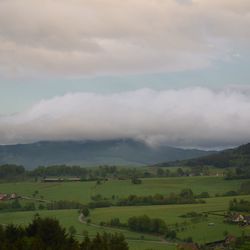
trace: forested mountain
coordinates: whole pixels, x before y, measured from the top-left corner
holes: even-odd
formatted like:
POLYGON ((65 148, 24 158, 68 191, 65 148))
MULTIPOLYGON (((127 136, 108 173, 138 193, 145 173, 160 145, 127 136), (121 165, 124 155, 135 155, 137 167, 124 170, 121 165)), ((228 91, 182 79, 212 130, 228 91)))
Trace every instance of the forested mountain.
POLYGON ((153 164, 157 162, 166 162, 193 158, 207 155, 213 152, 191 149, 180 149, 167 146, 151 147, 142 142, 126 139, 119 140, 93 141, 46 141, 29 144, 5 145, 0 145, 0 164, 16 164, 25 166, 27 168, 32 168, 41 165, 66 164, 76 164, 88 166, 93 166, 102 164, 117 165, 140 165, 153 164))
POLYGON ((212 166, 220 168, 235 167, 239 168, 243 168, 250 167, 250 143, 244 145, 242 145, 236 148, 230 149, 229 149, 212 154, 205 156, 200 157, 187 160, 178 161, 172 162, 167 162, 159 164, 157 165, 160 166, 174 166, 172 165, 181 166, 188 166, 192 167, 201 166, 212 166))

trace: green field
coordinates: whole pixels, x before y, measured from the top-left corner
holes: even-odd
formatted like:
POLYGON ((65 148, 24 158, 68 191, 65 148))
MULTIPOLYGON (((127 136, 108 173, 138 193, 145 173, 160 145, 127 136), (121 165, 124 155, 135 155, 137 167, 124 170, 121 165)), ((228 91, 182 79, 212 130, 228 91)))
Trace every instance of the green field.
MULTIPOLYGON (((162 240, 159 236, 132 232, 124 229, 104 228, 99 226, 100 222, 106 222, 115 217, 119 218, 122 222, 126 222, 129 217, 133 216, 137 216, 145 214, 152 218, 160 218, 164 220, 170 228, 177 229, 177 238, 184 239, 191 236, 194 241, 202 244, 208 242, 223 239, 225 231, 234 235, 240 235, 244 229, 246 234, 250 234, 250 227, 241 228, 236 225, 224 224, 223 217, 214 215, 208 215, 207 219, 195 222, 188 218, 183 218, 179 216, 194 211, 199 213, 220 210, 224 211, 228 209, 228 203, 234 197, 213 197, 206 200, 205 204, 172 205, 152 206, 116 207, 93 209, 90 215, 91 222, 89 225, 81 223, 78 218, 79 215, 77 210, 65 210, 49 211, 45 210, 30 212, 10 212, 0 213, 0 224, 12 224, 24 225, 30 222, 36 212, 37 212, 43 217, 50 217, 57 218, 67 230, 72 224, 77 231, 77 237, 83 237, 84 232, 88 231, 89 235, 93 236, 98 232, 121 232, 124 234, 131 250, 143 250, 147 249, 162 250, 160 249, 172 250, 176 248, 174 243, 168 244, 162 240), (178 222, 178 227, 175 226, 178 222)), ((181 178, 161 178, 143 179, 141 185, 134 185, 129 181, 111 180, 97 186, 95 182, 65 183, 44 183, 36 182, 4 183, 0 184, 0 193, 3 192, 9 193, 16 192, 21 195, 32 196, 35 190, 39 191, 38 197, 42 195, 46 200, 74 200, 86 203, 90 201, 90 195, 101 194, 105 197, 110 197, 114 195, 121 197, 127 196, 131 194, 144 195, 156 194, 157 193, 164 194, 177 193, 184 188, 191 188, 196 194, 205 191, 209 192, 210 196, 215 196, 218 192, 222 193, 239 188, 242 181, 238 180, 230 181, 226 181, 219 177, 183 177, 181 178)), ((250 200, 250 196, 240 196, 236 198, 242 198, 250 200)))
MULTIPOLYGON (((97 232, 104 232, 104 231, 112 233, 118 232, 122 232, 131 246, 131 249, 138 249, 137 246, 139 246, 143 249, 148 248, 148 244, 151 246, 155 246, 157 245, 164 246, 167 244, 162 244, 158 236, 154 236, 150 235, 133 232, 126 230, 120 230, 109 228, 105 228, 97 226, 89 225, 80 223, 78 219, 79 214, 77 210, 58 210, 54 211, 47 211, 25 212, 16 212, 0 213, 0 224, 7 225, 7 224, 26 225, 31 222, 32 219, 35 215, 38 212, 41 217, 50 217, 58 219, 63 227, 67 229, 72 225, 74 226, 77 232, 77 236, 80 241, 87 230, 90 237, 96 235, 97 232), (142 247, 147 246, 146 248, 142 247)), ((171 249, 170 247, 166 249, 171 249)))
MULTIPOLYGON (((227 210, 229 201, 233 198, 229 197, 221 197, 219 198, 214 198, 206 199, 206 204, 173 205, 155 206, 127 207, 118 207, 95 209, 92 213, 91 217, 93 222, 97 224, 103 221, 107 221, 114 217, 118 217, 122 222, 126 222, 129 217, 134 216, 138 216, 142 214, 145 214, 151 217, 160 218, 166 221, 169 226, 174 228, 175 223, 184 224, 184 231, 178 233, 177 236, 183 239, 191 236, 196 242, 203 243, 223 239, 223 233, 226 231, 234 235, 240 235, 243 229, 235 225, 227 224, 223 223, 223 217, 219 216, 209 215, 207 220, 201 222, 195 223, 191 223, 191 219, 182 218, 179 216, 190 212, 206 212, 218 210, 227 210), (214 226, 210 227, 208 223, 214 223, 214 226)), ((243 198, 250 201, 250 196, 240 196, 239 199, 243 198)), ((245 232, 250 232, 250 228, 244 228, 245 232)))
MULTIPOLYGON (((190 219, 181 218, 180 215, 193 211, 200 212, 207 212, 217 210, 226 210, 231 197, 225 197, 221 198, 212 198, 208 199, 206 204, 175 205, 153 206, 129 207, 116 207, 95 209, 91 211, 91 223, 98 225, 102 221, 107 221, 115 217, 119 217, 122 222, 126 222, 129 217, 145 214, 151 217, 163 218, 170 227, 174 227, 175 223, 183 224, 184 231, 178 232, 178 237, 183 239, 191 236, 196 242, 203 243, 223 239, 225 231, 234 235, 240 235, 244 229, 245 233, 250 233, 250 228, 243 228, 243 229, 236 225, 225 224, 223 221, 223 217, 211 215, 209 215, 207 220, 196 223, 190 223, 190 219), (214 226, 209 226, 209 223, 214 223, 214 226)), ((121 231, 116 229, 110 229, 79 223, 77 210, 60 210, 56 211, 38 211, 43 218, 47 216, 57 218, 66 229, 73 225, 76 229, 78 234, 82 235, 84 231, 88 231, 90 236, 94 236, 98 232, 106 231, 110 232, 121 231)), ((122 230, 121 232, 124 234, 130 244, 132 249, 139 244, 143 249, 144 245, 148 246, 149 244, 156 247, 158 245, 164 249, 165 245, 160 241, 159 237, 122 230), (148 241, 159 241, 158 243, 148 241), (144 242, 141 240, 142 234, 144 242)), ((0 224, 7 224, 11 223, 24 225, 30 222, 35 214, 35 212, 9 212, 0 214, 0 224)), ((242 196, 238 198, 242 198, 250 200, 250 196, 242 196)))
POLYGON ((212 177, 206 176, 204 177, 187 177, 165 178, 153 178, 143 179, 142 184, 138 185, 131 184, 131 180, 111 180, 96 186, 96 182, 86 182, 72 183, 68 182, 62 183, 22 182, 20 183, 0 183, 0 192, 17 192, 18 194, 30 196, 37 190, 39 191, 39 195, 41 195, 48 200, 72 200, 85 203, 90 201, 91 196, 99 194, 110 199, 112 195, 123 197, 133 194, 140 195, 153 195, 158 193, 163 194, 178 193, 184 188, 191 188, 195 194, 197 194, 207 190, 212 197, 217 193, 221 194, 231 190, 238 190, 242 180, 236 180, 226 181, 221 177, 212 177))

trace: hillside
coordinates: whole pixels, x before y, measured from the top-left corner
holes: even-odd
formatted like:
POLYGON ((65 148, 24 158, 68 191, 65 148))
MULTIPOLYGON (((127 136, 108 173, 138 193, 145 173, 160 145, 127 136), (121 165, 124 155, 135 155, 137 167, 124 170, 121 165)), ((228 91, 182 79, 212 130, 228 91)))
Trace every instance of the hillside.
POLYGON ((0 164, 8 163, 25 165, 23 166, 30 168, 36 167, 40 165, 65 164, 76 164, 92 166, 101 164, 120 165, 141 165, 152 164, 158 162, 165 162, 188 159, 203 156, 212 153, 208 151, 194 150, 188 150, 164 146, 153 148, 141 142, 131 140, 127 140, 92 141, 63 141, 59 142, 53 141, 46 141, 29 144, 5 145, 0 146, 0 164))
POLYGON ((210 155, 200 157, 187 160, 184 160, 172 162, 167 162, 156 165, 159 166, 188 166, 192 167, 201 166, 212 166, 220 168, 235 167, 250 167, 250 143, 244 145, 242 145, 236 148, 224 150, 210 155))

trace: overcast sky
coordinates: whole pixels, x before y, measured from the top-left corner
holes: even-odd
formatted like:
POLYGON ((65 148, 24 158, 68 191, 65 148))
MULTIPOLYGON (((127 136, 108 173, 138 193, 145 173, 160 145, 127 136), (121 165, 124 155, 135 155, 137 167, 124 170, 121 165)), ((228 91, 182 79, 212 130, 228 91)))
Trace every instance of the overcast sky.
POLYGON ((117 0, 46 0, 42 1, 30 0, 0 0, 0 144, 52 139, 105 139, 123 137, 142 139, 153 145, 164 143, 181 146, 198 146, 211 147, 236 145, 250 141, 250 134, 247 128, 250 120, 250 97, 249 93, 250 81, 250 0, 244 0, 117 0))

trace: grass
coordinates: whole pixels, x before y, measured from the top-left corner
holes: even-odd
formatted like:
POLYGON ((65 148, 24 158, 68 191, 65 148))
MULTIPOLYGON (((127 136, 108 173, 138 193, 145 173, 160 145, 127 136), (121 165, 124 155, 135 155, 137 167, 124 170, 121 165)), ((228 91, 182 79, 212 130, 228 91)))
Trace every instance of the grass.
POLYGON ((38 198, 42 195, 45 199, 52 200, 73 200, 85 203, 89 202, 92 195, 100 194, 105 197, 111 198, 112 195, 123 197, 133 194, 140 195, 153 195, 157 193, 169 195, 172 192, 178 193, 184 188, 191 188, 195 194, 205 191, 209 192, 209 194, 214 196, 217 193, 224 193, 231 190, 238 190, 243 180, 235 180, 227 181, 220 177, 212 177, 206 176, 204 177, 188 177, 166 178, 153 178, 143 179, 142 184, 138 185, 131 184, 131 180, 110 180, 100 185, 96 185, 96 182, 84 182, 72 183, 68 182, 62 183, 50 183, 32 182, 10 183, 0 183, 0 192, 4 192, 8 193, 13 192, 17 192, 18 194, 31 196, 35 190, 39 191, 38 198))
MULTIPOLYGON (((73 225, 80 236, 86 231, 88 231, 89 236, 95 236, 97 232, 104 232, 104 231, 112 233, 121 231, 114 229, 108 229, 100 227, 96 227, 80 223, 78 219, 79 213, 78 215, 78 210, 70 210, 54 210, 50 211, 46 210, 38 211, 13 212, 0 213, 0 224, 7 225, 5 224, 26 225, 31 222, 34 217, 38 212, 41 217, 49 217, 58 219, 63 227, 68 228, 73 225)), ((159 237, 149 235, 145 235, 139 233, 131 232, 127 230, 123 230, 122 232, 127 239, 136 240, 140 240, 142 235, 143 235, 145 240, 159 241, 159 237)))
MULTIPOLYGON (((191 188, 195 194, 207 191, 212 196, 218 193, 224 193, 231 190, 238 190, 243 180, 226 181, 221 177, 204 177, 158 178, 143 179, 141 185, 134 185, 128 180, 111 180, 96 186, 96 182, 62 183, 22 182, 18 183, 0 183, 0 193, 4 192, 7 193, 15 192, 21 195, 31 196, 37 189, 39 192, 37 199, 41 196, 48 200, 73 200, 85 203, 90 201, 92 195, 99 194, 105 197, 117 196, 122 197, 132 194, 141 195, 152 195, 158 193, 163 194, 178 193, 184 188, 191 188)), ((236 225, 225 224, 220 216, 209 215, 207 220, 192 223, 190 219, 179 216, 194 211, 199 213, 217 210, 227 210, 229 201, 234 197, 219 197, 206 199, 206 204, 171 205, 159 206, 116 207, 95 209, 91 211, 91 222, 98 225, 102 221, 108 221, 112 218, 118 217, 122 222, 126 222, 129 217, 146 214, 153 218, 162 218, 172 228, 176 229, 175 224, 179 224, 177 235, 181 240, 190 236, 197 242, 202 243, 223 239, 225 231, 234 235, 240 235, 243 230, 250 235, 250 228, 241 228, 236 225)), ((84 231, 88 231, 89 235, 93 236, 98 232, 117 232, 117 229, 106 229, 89 225, 83 224, 78 221, 78 214, 76 210, 67 210, 49 211, 43 210, 38 212, 43 217, 53 217, 58 219, 63 226, 67 229, 72 225, 77 229, 78 238, 82 237, 84 231)), ((131 232, 125 229, 123 232, 129 244, 131 250, 144 250, 148 249, 159 250, 163 249, 172 250, 177 248, 173 245, 164 244, 157 236, 131 232)), ((0 224, 7 224, 12 223, 20 225, 25 225, 30 222, 36 212, 9 212, 7 213, 0 213, 0 224)), ((250 200, 250 196, 239 196, 238 199, 242 198, 250 200)))
MULTIPOLYGON (((77 210, 58 210, 54 211, 37 211, 41 217, 50 217, 58 219, 63 227, 68 228, 73 225, 76 229, 77 233, 76 237, 80 240, 84 237, 83 235, 87 232, 90 237, 95 236, 97 232, 101 233, 105 231, 111 233, 120 232, 119 230, 113 229, 107 229, 99 228, 89 225, 83 224, 78 221, 78 214, 77 210)), ((164 249, 169 250, 175 249, 175 246, 170 246, 165 244, 160 241, 159 237, 133 232, 127 230, 123 230, 122 232, 124 236, 125 236, 131 250, 143 250, 147 249, 158 250, 164 249)), ((26 225, 31 222, 33 217, 35 216, 36 212, 32 212, 16 212, 0 213, 0 224, 5 224, 26 225)))
MULTIPOLYGON (((183 218, 179 216, 194 211, 199 213, 212 211, 219 210, 227 210, 229 201, 233 198, 231 197, 221 197, 219 198, 212 198, 208 199, 206 204, 173 205, 157 206, 126 207, 116 207, 108 208, 96 209, 91 213, 91 217, 93 222, 98 224, 102 221, 107 221, 115 217, 119 218, 122 222, 126 222, 129 217, 133 216, 137 216, 145 214, 153 218, 160 218, 164 220, 171 228, 175 228, 174 224, 178 223, 181 230, 183 227, 183 231, 178 232, 177 234, 179 238, 184 239, 190 236, 197 242, 202 243, 209 242, 222 239, 224 238, 224 232, 226 231, 231 234, 236 235, 240 235, 244 229, 246 233, 250 233, 250 228, 241 228, 236 225, 227 224, 223 222, 223 217, 219 216, 213 216, 209 215, 207 219, 203 221, 196 223, 191 222, 191 219, 183 218), (209 223, 213 223, 215 226, 209 226, 209 223)), ((237 198, 242 198, 250 200, 250 196, 241 196, 237 198)))
MULTIPOLYGON (((155 206, 125 207, 116 207, 95 209, 91 211, 91 223, 98 224, 102 221, 107 221, 117 216, 122 222, 126 222, 129 217, 145 214, 153 218, 154 217, 161 218, 172 228, 174 228, 175 223, 178 223, 181 230, 177 234, 179 238, 183 239, 191 236, 196 242, 203 243, 223 239, 225 231, 234 235, 240 235, 244 229, 245 233, 250 233, 250 227, 241 228, 236 225, 226 224, 223 221, 223 217, 211 215, 209 215, 207 220, 192 224, 190 219, 179 217, 182 215, 192 211, 201 212, 205 212, 217 210, 226 210, 228 207, 228 203, 233 197, 208 198, 206 204, 173 205, 155 206), (209 223, 213 223, 213 226, 209 226, 209 223)), ((108 229, 99 228, 89 225, 81 224, 78 220, 78 215, 77 210, 59 210, 57 211, 39 211, 39 214, 43 217, 52 217, 57 218, 66 229, 72 225, 76 228, 77 233, 81 235, 84 231, 88 231, 90 236, 94 235, 98 232, 108 231, 109 232, 116 232, 116 229, 108 229)), ((17 224, 24 225, 30 222, 34 216, 35 212, 0 213, 0 224, 8 224, 12 223, 17 224)), ((124 230, 123 233, 127 239, 134 240, 140 240, 142 235, 145 240, 159 241, 159 238, 155 236, 150 236, 124 230)), ((132 246, 140 243, 143 247, 144 246, 143 242, 137 242, 129 241, 132 246)), ((242 198, 250 200, 250 196, 241 196, 237 198, 242 198)), ((151 245, 160 244, 151 242, 151 245)), ((144 244, 148 245, 148 241, 144 244)))
POLYGON ((138 242, 128 241, 129 249, 140 250, 176 250, 176 246, 174 245, 167 245, 161 242, 155 243, 157 242, 152 243, 148 242, 138 242))

